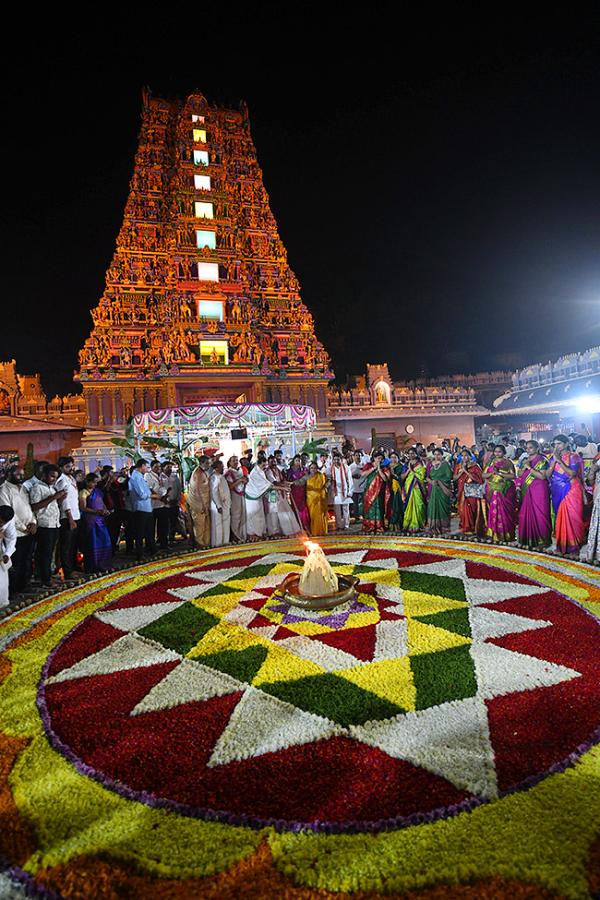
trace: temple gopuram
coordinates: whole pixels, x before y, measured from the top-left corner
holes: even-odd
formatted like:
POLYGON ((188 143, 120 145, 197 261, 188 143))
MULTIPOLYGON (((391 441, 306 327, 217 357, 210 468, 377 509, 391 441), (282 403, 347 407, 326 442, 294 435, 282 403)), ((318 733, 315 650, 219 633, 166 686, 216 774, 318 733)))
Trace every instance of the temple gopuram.
POLYGON ((272 213, 251 134, 246 105, 237 110, 210 105, 202 94, 194 93, 184 101, 159 99, 144 91, 141 129, 132 180, 116 248, 106 275, 106 289, 92 314, 93 328, 79 355, 80 369, 75 378, 82 383, 86 406, 89 441, 99 442, 101 432, 120 432, 129 416, 149 410, 205 402, 294 403, 312 406, 320 419, 327 418, 327 386, 332 376, 328 354, 315 336, 313 317, 301 300, 299 283, 291 268, 272 213))

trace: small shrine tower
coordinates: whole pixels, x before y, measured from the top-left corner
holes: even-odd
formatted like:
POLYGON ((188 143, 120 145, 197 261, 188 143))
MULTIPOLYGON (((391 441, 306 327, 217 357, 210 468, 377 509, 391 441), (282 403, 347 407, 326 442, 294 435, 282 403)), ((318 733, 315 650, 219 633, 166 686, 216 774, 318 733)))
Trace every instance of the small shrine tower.
POLYGON ((315 336, 312 316, 301 300, 299 282, 290 267, 269 203, 251 135, 247 108, 228 109, 210 105, 202 94, 196 92, 183 101, 166 101, 144 92, 142 122, 133 176, 114 255, 107 272, 105 291, 92 313, 93 328, 79 355, 80 369, 75 378, 83 384, 88 426, 97 431, 120 431, 130 414, 206 401, 296 403, 313 406, 320 420, 327 417, 327 385, 332 376, 328 354, 315 336))

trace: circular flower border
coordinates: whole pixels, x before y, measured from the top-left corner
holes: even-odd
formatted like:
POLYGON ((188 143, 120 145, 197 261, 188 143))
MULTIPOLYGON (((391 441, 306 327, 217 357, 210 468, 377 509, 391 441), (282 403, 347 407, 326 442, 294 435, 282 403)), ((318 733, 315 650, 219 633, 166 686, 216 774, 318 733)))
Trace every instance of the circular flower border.
MULTIPOLYGON (((591 884, 586 873, 591 855, 596 859, 600 820, 600 748, 591 748, 566 768, 531 787, 454 817, 376 834, 281 833, 271 827, 257 830, 188 818, 126 800, 80 774, 50 746, 43 732, 35 701, 36 686, 50 651, 79 621, 125 592, 199 564, 206 554, 146 566, 127 574, 100 579, 91 585, 49 598, 0 624, 0 646, 8 651, 0 659, 0 730, 14 761, 2 785, 3 809, 12 815, 15 826, 10 847, 0 846, 11 875, 37 889, 59 890, 67 878, 88 877, 100 867, 99 858, 111 860, 116 870, 137 871, 144 879, 173 879, 221 890, 243 871, 274 884, 277 879, 304 898, 302 891, 383 891, 386 895, 441 885, 504 881, 535 885, 572 897, 587 896, 591 884), (61 810, 57 810, 56 796, 64 798, 61 810)), ((459 557, 516 572, 561 593, 596 616, 600 613, 600 573, 588 566, 509 548, 498 558, 497 548, 461 543, 406 538, 392 543, 394 548, 459 557)), ((331 539, 327 545, 348 549, 354 546, 389 547, 389 539, 331 539)), ((224 559, 240 550, 212 554, 224 559)))

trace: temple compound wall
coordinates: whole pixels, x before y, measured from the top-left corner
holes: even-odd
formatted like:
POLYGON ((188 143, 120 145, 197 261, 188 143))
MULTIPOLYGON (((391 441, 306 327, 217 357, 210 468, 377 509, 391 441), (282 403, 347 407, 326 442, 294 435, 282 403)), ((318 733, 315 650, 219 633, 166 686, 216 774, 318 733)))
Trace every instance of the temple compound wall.
POLYGON ((387 363, 367 366, 365 375, 355 376, 356 387, 349 389, 331 388, 328 397, 329 414, 337 434, 347 436, 365 451, 378 444, 400 447, 418 442, 439 444, 443 438, 458 436, 461 442, 471 446, 475 441, 475 418, 484 415, 489 411, 478 403, 475 386, 458 383, 450 378, 420 385, 392 381, 387 363))

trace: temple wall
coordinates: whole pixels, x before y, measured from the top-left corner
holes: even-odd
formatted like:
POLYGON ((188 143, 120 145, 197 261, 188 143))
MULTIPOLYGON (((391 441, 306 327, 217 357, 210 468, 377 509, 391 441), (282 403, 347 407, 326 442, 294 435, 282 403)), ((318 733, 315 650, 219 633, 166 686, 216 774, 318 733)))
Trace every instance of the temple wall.
POLYGON ((451 416, 413 416, 357 419, 353 418, 343 419, 339 418, 334 421, 335 434, 344 435, 352 440, 365 451, 371 450, 371 437, 373 428, 379 434, 395 434, 399 443, 407 439, 412 443, 421 442, 426 445, 432 441, 438 443, 445 437, 453 438, 457 435, 461 442, 469 446, 475 442, 475 432, 474 415, 459 414, 451 416), (411 425, 415 428, 413 434, 407 434, 406 425, 411 425))
POLYGON ((55 464, 60 456, 69 455, 72 450, 80 445, 82 436, 83 430, 55 430, 44 431, 34 430, 30 432, 25 431, 11 432, 0 429, 0 459, 8 454, 16 454, 21 464, 25 461, 28 443, 32 442, 34 449, 34 455, 36 459, 42 459, 55 464))

